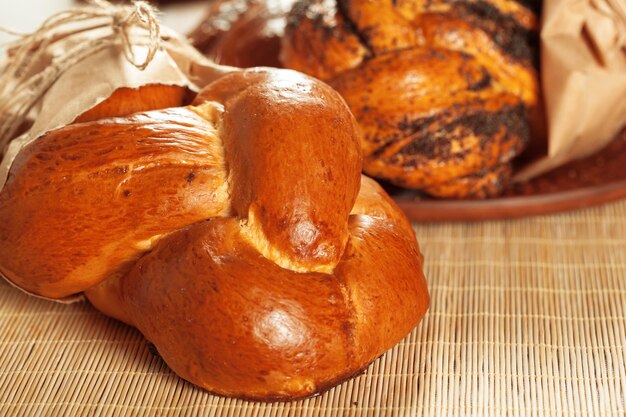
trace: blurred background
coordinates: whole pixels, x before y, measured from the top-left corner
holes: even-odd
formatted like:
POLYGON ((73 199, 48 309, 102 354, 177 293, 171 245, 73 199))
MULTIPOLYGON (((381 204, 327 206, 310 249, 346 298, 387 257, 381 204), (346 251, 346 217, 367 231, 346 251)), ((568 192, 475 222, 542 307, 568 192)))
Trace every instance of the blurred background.
MULTIPOLYGON (((16 1, 3 1, 0 7, 0 26, 9 29, 21 32, 30 32, 38 28, 45 19, 52 14, 71 8, 84 3, 83 1, 73 0, 20 0, 16 1)), ((162 12, 161 21, 166 25, 183 33, 188 33, 201 21, 206 5, 206 0, 178 2, 175 7, 167 4, 158 5, 162 12)), ((0 45, 12 41, 14 37, 0 31, 0 45)))

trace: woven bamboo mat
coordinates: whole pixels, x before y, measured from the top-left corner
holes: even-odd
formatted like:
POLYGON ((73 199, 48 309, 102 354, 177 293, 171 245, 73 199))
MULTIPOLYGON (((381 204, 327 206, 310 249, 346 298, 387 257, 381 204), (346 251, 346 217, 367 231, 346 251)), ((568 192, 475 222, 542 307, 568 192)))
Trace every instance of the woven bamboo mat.
POLYGON ((420 416, 424 415, 625 416, 626 404, 626 200, 610 205, 571 213, 519 220, 464 224, 415 225, 416 231, 427 259, 426 270, 432 296, 432 308, 423 323, 407 338, 370 367, 365 374, 313 399, 291 403, 262 404, 215 397, 199 390, 173 375, 159 358, 151 354, 141 336, 132 329, 102 316, 85 303, 66 306, 31 298, 5 284, 0 284, 0 416, 300 416, 420 416))

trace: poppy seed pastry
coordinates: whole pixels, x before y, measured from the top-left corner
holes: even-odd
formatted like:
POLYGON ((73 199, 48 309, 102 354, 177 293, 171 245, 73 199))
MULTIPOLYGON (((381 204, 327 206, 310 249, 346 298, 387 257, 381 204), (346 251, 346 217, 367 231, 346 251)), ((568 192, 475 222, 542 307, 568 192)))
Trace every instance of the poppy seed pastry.
MULTIPOLYGON (((532 137, 540 138, 544 129, 537 71, 538 43, 538 5, 528 1, 498 0, 301 0, 294 3, 289 13, 284 13, 281 48, 277 53, 280 65, 306 73, 327 82, 344 97, 363 130, 364 172, 405 188, 420 190, 432 196, 447 198, 484 198, 499 194, 511 179, 511 160, 523 152, 532 137)), ((223 31, 210 42, 199 37, 200 29, 194 32, 196 44, 204 46, 206 54, 222 63, 238 65, 230 55, 245 50, 260 39, 261 23, 276 0, 247 0, 252 6, 239 12, 230 24, 232 29, 223 31), (245 37, 229 36, 235 32, 246 33, 245 37)), ((211 7, 229 11, 234 0, 220 0, 211 7)), ((274 65, 275 58, 265 57, 266 63, 257 57, 253 65, 274 65)), ((205 25, 216 17, 209 16, 205 25)), ((278 21, 275 12, 270 19, 278 21)))

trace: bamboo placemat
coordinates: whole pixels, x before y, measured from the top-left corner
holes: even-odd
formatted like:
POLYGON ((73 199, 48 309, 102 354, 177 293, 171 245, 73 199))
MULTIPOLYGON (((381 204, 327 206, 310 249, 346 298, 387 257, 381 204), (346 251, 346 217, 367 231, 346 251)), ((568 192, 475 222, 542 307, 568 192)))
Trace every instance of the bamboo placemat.
POLYGON ((626 404, 626 200, 610 205, 571 213, 519 220, 463 224, 415 225, 426 259, 426 270, 432 297, 432 308, 423 323, 407 338, 370 367, 365 374, 313 399, 291 403, 262 404, 221 398, 203 392, 176 377, 148 348, 139 333, 98 313, 85 303, 66 306, 27 297, 6 284, 0 284, 0 415, 5 416, 300 416, 419 416, 424 415, 625 416, 626 404))

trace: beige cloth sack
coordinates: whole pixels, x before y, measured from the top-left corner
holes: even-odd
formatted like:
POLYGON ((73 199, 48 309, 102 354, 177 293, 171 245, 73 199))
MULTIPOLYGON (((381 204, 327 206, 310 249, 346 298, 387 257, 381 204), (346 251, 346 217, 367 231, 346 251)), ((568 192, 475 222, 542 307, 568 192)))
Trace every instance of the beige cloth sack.
POLYGON ((106 99, 117 89, 123 87, 136 88, 149 84, 178 85, 197 91, 216 78, 234 68, 217 65, 205 58, 189 44, 183 36, 157 22, 155 9, 145 1, 135 1, 132 6, 115 5, 103 0, 90 0, 93 4, 52 15, 35 33, 23 36, 9 47, 8 56, 0 66, 0 191, 3 187, 13 161, 21 149, 47 132, 71 123, 76 117, 106 99), (25 132, 20 132, 21 125, 32 123, 25 132))

